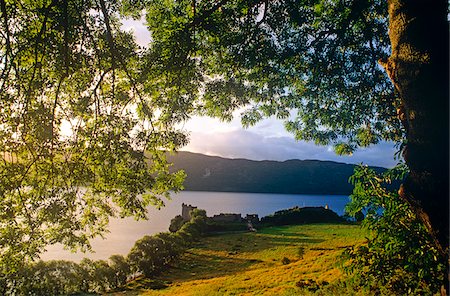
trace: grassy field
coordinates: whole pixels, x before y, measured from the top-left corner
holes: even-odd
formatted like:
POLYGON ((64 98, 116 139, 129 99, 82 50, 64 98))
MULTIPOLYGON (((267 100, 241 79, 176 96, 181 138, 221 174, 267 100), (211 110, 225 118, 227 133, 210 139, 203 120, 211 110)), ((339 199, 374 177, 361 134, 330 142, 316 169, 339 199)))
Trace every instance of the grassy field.
POLYGON ((298 295, 302 290, 297 286, 317 283, 320 287, 336 281, 344 276, 339 268, 342 263, 339 256, 345 247, 359 244, 364 241, 364 232, 358 225, 330 224, 303 225, 266 228, 256 233, 241 233, 217 235, 204 238, 180 258, 178 263, 156 278, 152 279, 143 279, 130 283, 128 287, 133 291, 118 293, 114 295, 268 295, 298 295))

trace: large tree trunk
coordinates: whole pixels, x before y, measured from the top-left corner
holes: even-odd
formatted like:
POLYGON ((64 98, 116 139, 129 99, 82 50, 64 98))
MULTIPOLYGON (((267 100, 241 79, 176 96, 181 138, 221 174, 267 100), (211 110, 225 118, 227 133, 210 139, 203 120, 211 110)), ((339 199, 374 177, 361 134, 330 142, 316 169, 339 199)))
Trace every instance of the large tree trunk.
POLYGON ((407 165, 410 169, 410 174, 405 181, 400 191, 401 196, 407 200, 419 216, 435 239, 442 254, 446 254, 449 242, 449 82, 448 68, 449 64, 448 50, 449 42, 449 32, 447 18, 447 1, 427 0, 388 0, 389 10, 389 34, 392 48, 392 52, 388 60, 379 62, 384 66, 399 94, 403 105, 399 111, 399 115, 406 129, 407 144, 403 154, 407 165))

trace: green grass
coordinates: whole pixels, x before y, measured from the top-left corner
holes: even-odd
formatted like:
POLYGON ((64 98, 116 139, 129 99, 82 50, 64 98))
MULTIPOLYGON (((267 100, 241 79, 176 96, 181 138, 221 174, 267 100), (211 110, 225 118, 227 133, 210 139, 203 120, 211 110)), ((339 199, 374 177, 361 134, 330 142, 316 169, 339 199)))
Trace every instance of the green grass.
POLYGON ((176 264, 154 279, 140 279, 129 284, 128 288, 133 290, 119 295, 279 295, 301 295, 306 293, 295 285, 300 281, 308 283, 313 282, 323 286, 337 281, 345 276, 339 267, 342 263, 340 257, 344 248, 363 243, 365 233, 358 225, 334 224, 312 224, 306 225, 275 227, 266 228, 256 233, 241 233, 217 235, 204 238, 192 248, 185 253, 176 264))

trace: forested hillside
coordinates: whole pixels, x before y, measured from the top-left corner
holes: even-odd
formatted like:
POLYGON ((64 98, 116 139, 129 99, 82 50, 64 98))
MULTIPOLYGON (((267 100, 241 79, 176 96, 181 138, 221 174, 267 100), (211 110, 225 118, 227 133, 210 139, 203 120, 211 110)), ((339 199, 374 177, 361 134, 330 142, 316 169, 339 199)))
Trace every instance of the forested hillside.
MULTIPOLYGON (((352 190, 352 185, 348 183, 348 179, 353 173, 354 165, 334 162, 330 161, 308 160, 268 161, 255 161, 243 159, 230 159, 187 152, 180 152, 169 156, 169 161, 174 162, 173 169, 177 170, 184 169, 187 175, 184 185, 186 190, 201 191, 240 192, 269 193, 304 194, 350 194, 352 190)), ((375 168, 376 171, 383 171, 383 168, 375 168)))

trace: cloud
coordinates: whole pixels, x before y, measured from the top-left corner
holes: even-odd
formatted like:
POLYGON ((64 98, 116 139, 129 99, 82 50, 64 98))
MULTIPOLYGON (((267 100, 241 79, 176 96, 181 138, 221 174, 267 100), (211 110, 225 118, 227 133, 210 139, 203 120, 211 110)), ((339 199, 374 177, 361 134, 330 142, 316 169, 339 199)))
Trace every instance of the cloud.
POLYGON ((340 162, 357 164, 362 163, 375 166, 392 167, 396 164, 394 157, 395 149, 392 143, 385 142, 366 148, 362 148, 358 150, 351 156, 340 156, 336 155, 331 146, 318 146, 313 143, 301 141, 296 141, 294 138, 286 136, 264 136, 263 134, 243 129, 238 129, 231 131, 210 133, 195 131, 191 133, 190 139, 190 143, 185 147, 182 150, 231 158, 242 158, 256 160, 275 160, 282 161, 290 159, 309 159, 328 160, 340 162))
POLYGON ((132 31, 136 39, 137 44, 143 47, 147 47, 151 40, 151 35, 147 28, 144 24, 145 23, 145 19, 143 16, 140 20, 126 19, 122 20, 122 24, 121 28, 126 31, 132 31))

